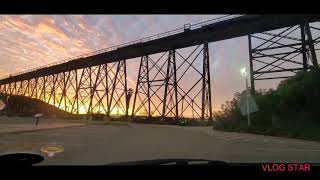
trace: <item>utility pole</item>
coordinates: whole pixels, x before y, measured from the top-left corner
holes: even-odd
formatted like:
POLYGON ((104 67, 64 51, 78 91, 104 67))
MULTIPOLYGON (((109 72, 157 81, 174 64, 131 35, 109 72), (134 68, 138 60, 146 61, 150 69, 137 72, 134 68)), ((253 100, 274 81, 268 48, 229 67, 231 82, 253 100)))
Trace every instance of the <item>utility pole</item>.
POLYGON ((6 117, 7 116, 8 102, 8 101, 10 97, 11 96, 7 96, 6 99, 5 112, 6 117))

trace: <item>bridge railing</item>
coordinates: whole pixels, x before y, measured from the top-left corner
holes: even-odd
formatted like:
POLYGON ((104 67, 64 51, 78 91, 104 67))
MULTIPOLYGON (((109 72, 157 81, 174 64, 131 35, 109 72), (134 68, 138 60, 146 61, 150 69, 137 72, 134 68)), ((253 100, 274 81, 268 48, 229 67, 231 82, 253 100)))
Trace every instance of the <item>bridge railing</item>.
POLYGON ((226 15, 224 16, 223 16, 206 21, 198 23, 191 25, 192 24, 187 24, 182 28, 180 28, 172 30, 162 33, 150 36, 118 45, 113 46, 88 53, 77 56, 72 57, 59 61, 41 66, 23 71, 13 74, 11 74, 7 76, 2 78, 3 79, 9 78, 10 77, 19 75, 34 71, 52 66, 65 63, 70 61, 88 57, 104 53, 115 50, 119 48, 136 44, 143 43, 154 40, 162 38, 180 33, 184 32, 187 30, 194 30, 202 27, 207 25, 211 25, 223 21, 231 19, 242 16, 244 15, 226 15), (190 26, 185 26, 188 25, 190 26))

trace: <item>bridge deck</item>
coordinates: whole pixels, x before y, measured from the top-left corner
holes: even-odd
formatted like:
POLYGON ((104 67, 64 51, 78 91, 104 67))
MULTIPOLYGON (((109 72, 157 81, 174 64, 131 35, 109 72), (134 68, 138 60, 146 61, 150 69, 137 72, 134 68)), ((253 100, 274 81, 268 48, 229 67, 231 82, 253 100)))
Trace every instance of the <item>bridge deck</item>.
POLYGON ((304 22, 314 22, 320 20, 320 15, 271 15, 267 16, 263 15, 245 15, 223 21, 218 22, 200 27, 201 28, 187 30, 183 32, 168 36, 144 42, 134 44, 122 47, 106 52, 86 57, 83 57, 63 63, 13 76, 8 77, 0 80, 0 84, 4 84, 39 77, 82 68, 94 66, 102 64, 114 62, 126 59, 134 58, 149 54, 154 54, 174 49, 178 49, 192 46, 204 43, 205 42, 213 42, 227 39, 234 38, 256 33, 278 29, 286 27, 300 24, 304 22))

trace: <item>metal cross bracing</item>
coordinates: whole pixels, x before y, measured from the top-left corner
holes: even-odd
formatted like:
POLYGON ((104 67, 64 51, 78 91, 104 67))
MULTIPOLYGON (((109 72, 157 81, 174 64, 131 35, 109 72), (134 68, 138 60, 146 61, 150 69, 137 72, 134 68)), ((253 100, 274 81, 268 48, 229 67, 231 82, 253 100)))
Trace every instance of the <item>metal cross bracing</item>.
POLYGON ((319 68, 316 52, 320 48, 315 46, 320 43, 320 29, 316 27, 316 23, 309 25, 309 23, 306 23, 286 28, 275 31, 264 32, 256 34, 248 35, 250 72, 251 82, 251 90, 254 95, 255 89, 255 81, 259 80, 280 79, 291 77, 299 71, 303 70, 306 71, 312 67, 319 68))
POLYGON ((104 114, 108 116, 115 114, 124 115, 128 115, 128 108, 129 103, 127 101, 128 93, 127 95, 126 65, 126 61, 122 60, 114 63, 104 64, 96 66, 54 74, 6 84, 0 86, 0 92, 9 95, 20 95, 29 97, 40 100, 55 106, 65 111, 75 114, 104 114))
POLYGON ((134 99, 132 111, 132 116, 143 116, 156 117, 154 116, 179 118, 188 117, 206 119, 212 119, 211 89, 210 82, 209 57, 208 43, 194 47, 176 50, 175 49, 162 53, 156 58, 146 55, 141 58, 134 99))

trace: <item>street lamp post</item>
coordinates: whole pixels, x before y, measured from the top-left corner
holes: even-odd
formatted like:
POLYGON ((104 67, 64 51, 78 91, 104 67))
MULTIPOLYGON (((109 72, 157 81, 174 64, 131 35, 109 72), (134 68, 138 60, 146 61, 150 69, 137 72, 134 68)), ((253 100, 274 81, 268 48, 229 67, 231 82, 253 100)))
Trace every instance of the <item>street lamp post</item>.
POLYGON ((7 96, 6 99, 6 103, 5 107, 6 105, 5 110, 5 115, 7 116, 8 102, 8 101, 10 97, 11 96, 7 96))
POLYGON ((131 88, 129 88, 127 93, 126 96, 126 116, 128 116, 128 111, 131 97, 133 93, 133 89, 131 88))
POLYGON ((249 103, 249 97, 250 93, 249 95, 248 79, 247 72, 246 68, 242 68, 241 71, 242 75, 245 77, 246 93, 246 103, 247 119, 248 125, 249 127, 251 123, 250 118, 249 103))

